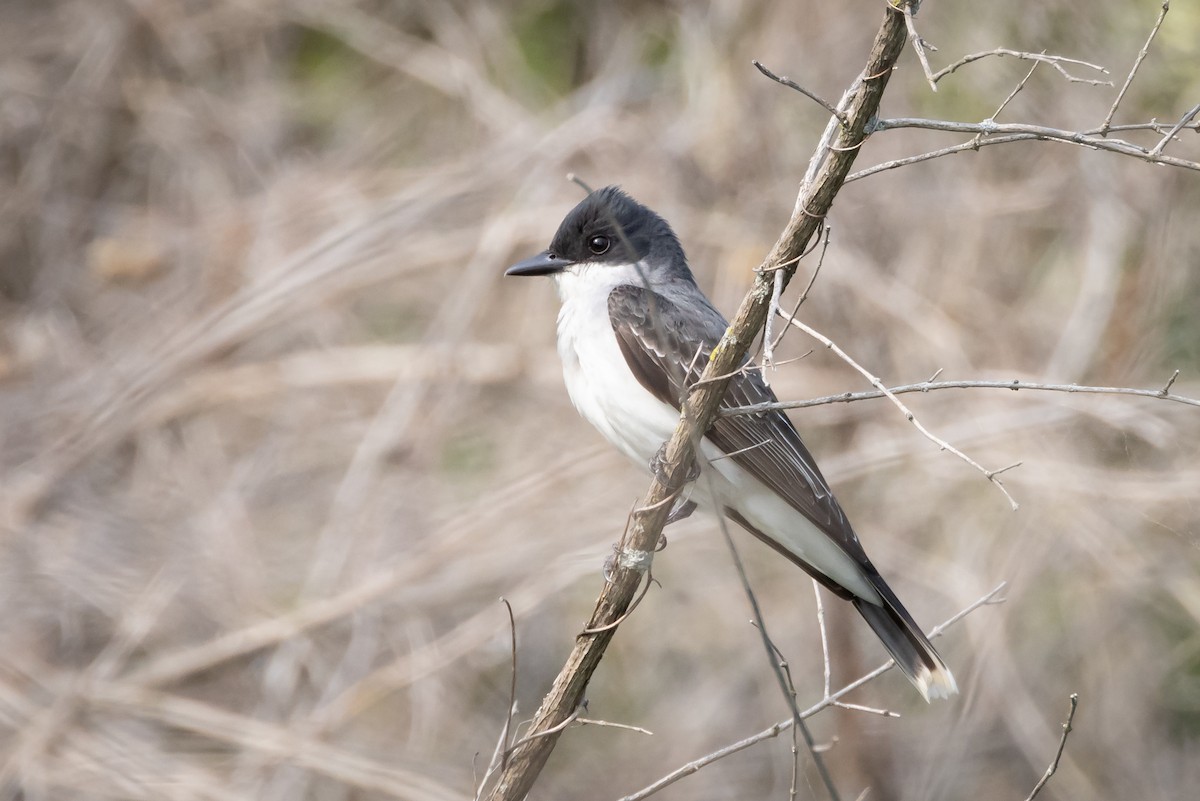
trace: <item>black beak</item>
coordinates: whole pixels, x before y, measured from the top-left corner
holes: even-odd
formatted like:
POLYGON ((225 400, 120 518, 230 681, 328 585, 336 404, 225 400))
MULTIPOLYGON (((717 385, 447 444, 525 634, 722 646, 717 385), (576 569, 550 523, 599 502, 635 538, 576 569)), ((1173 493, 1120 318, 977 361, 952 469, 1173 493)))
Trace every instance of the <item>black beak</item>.
POLYGON ((505 275, 512 276, 533 276, 554 274, 561 271, 572 264, 573 262, 557 255, 548 250, 535 256, 512 265, 505 271, 505 275))

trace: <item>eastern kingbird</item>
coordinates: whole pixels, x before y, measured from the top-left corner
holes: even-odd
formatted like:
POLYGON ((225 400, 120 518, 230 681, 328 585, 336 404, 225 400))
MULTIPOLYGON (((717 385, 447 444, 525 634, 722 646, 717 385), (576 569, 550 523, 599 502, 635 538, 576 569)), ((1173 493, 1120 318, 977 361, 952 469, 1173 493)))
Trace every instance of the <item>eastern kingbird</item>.
MULTIPOLYGON (((553 275, 561 301, 557 324, 557 343, 569 395, 578 411, 624 454, 651 468, 679 421, 681 396, 698 377, 728 324, 697 286, 678 238, 664 219, 613 186, 592 192, 565 216, 548 249, 507 269, 506 276, 553 275)), ((716 492, 695 492, 699 505, 715 507, 796 564, 837 595, 852 602, 926 701, 957 693, 956 682, 947 666, 868 558, 846 516, 789 418, 780 411, 718 417, 700 443, 716 492)), ((746 369, 733 376, 723 403, 725 408, 777 401, 758 371, 746 369)))

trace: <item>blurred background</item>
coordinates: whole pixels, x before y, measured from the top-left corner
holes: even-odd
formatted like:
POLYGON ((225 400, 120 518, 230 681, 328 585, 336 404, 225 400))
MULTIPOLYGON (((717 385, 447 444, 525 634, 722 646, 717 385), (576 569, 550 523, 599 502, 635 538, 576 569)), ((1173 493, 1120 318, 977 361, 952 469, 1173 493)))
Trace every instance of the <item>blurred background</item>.
MULTIPOLYGON (((510 700, 509 599, 518 633, 517 720, 530 718, 590 612, 605 561, 647 479, 577 417, 564 392, 553 342, 557 305, 551 281, 503 279, 507 264, 541 250, 581 192, 564 175, 620 185, 673 222, 702 285, 728 315, 787 218, 825 117, 817 105, 757 74, 751 58, 835 101, 859 70, 882 15, 879 2, 561 2, 5 0, 0 21, 0 795, 26 799, 468 799, 494 750, 510 700)), ((905 398, 926 425, 992 469, 1023 462, 1004 476, 1019 511, 979 474, 925 440, 884 400, 818 407, 793 413, 880 570, 928 628, 1007 581, 1006 603, 979 608, 938 641, 963 694, 927 707, 900 676, 889 674, 847 697, 902 717, 829 709, 810 722, 845 799, 1024 799, 1053 756, 1072 691, 1081 699, 1061 768, 1041 797, 1179 799, 1200 787, 1200 409, 1144 398, 966 389, 905 398)), ((1058 143, 1020 143, 964 153, 852 182, 836 199, 826 263, 801 315, 887 382, 1009 378, 1159 388, 1178 369, 1177 393, 1200 396, 1200 177, 1058 143)), ((654 735, 590 725, 566 732, 531 798, 616 799, 703 755, 788 717, 717 524, 700 514, 672 528, 649 595, 620 631, 590 687, 588 717, 648 728, 654 735)), ((1073 84, 1043 65, 999 119, 1081 130, 1101 123, 1161 4, 1025 1, 924 4, 919 21, 935 70, 970 52, 1002 46, 1102 63, 1116 86, 1073 84)), ((810 579, 746 535, 734 534, 768 623, 807 707, 822 696, 821 650, 810 579)), ((1174 121, 1200 99, 1200 6, 1180 3, 1171 12, 1114 122, 1174 121)), ((888 87, 882 114, 978 121, 991 115, 1030 64, 987 58, 928 88, 910 49, 888 87)), ((793 763, 787 734, 722 760, 661 792, 662 799, 787 798, 793 763)), ((826 596, 834 689, 881 663, 885 653, 855 613, 826 596)), ((779 396, 797 400, 867 387, 823 348, 771 374, 779 396)), ((892 130, 868 141, 857 167, 964 141, 943 133, 892 130)), ((1166 152, 1196 161, 1199 137, 1187 131, 1166 152)), ((824 797, 804 754, 800 797, 824 797)), ((804 356, 814 344, 791 332, 779 358, 804 356)), ((1121 134, 1150 146, 1157 134, 1121 134)))

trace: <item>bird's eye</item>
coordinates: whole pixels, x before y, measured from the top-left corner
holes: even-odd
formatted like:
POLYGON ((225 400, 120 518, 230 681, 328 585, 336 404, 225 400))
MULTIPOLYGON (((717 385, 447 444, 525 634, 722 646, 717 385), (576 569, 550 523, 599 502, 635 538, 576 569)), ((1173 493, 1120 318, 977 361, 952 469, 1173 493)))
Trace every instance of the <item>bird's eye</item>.
POLYGON ((601 255, 608 251, 610 247, 610 241, 608 237, 603 235, 597 235, 590 238, 588 245, 591 252, 596 255, 601 255))

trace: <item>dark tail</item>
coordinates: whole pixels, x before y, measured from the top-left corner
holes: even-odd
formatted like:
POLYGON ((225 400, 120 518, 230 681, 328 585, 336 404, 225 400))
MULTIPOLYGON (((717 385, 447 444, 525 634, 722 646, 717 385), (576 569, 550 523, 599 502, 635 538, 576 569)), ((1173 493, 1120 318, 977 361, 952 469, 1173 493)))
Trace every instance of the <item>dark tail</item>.
POLYGON ((882 578, 876 574, 868 576, 884 601, 882 606, 854 597, 852 603, 867 622, 892 656, 900 669, 928 702, 936 698, 946 698, 958 692, 955 680, 949 669, 921 630, 882 578))

